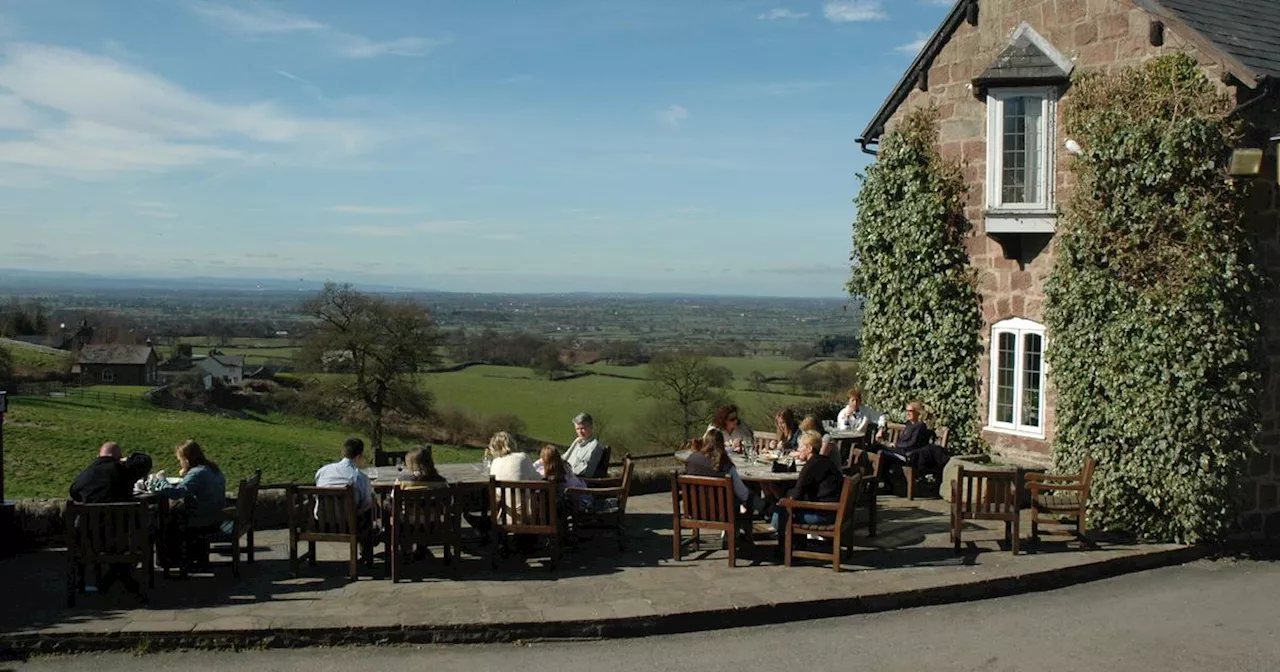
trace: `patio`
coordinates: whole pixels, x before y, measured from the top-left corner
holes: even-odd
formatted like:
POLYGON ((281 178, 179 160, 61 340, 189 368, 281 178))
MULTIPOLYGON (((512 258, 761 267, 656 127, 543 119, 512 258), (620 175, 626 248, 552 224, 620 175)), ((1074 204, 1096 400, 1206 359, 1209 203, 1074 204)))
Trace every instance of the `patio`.
POLYGON ((757 546, 752 565, 730 569, 718 542, 705 543, 703 550, 672 563, 670 494, 634 496, 628 506, 628 550, 620 553, 611 539, 587 540, 550 572, 539 560, 511 559, 494 572, 486 555, 464 554, 458 573, 429 560, 408 566, 409 580, 392 583, 382 559, 353 583, 346 580, 345 546, 319 543, 320 564, 289 576, 285 530, 259 531, 257 563, 244 566, 241 580, 232 579, 226 558, 215 553, 213 573, 197 573, 185 580, 157 578, 149 605, 141 606, 118 586, 108 595, 84 595, 73 609, 64 607, 65 554, 57 548, 0 561, 0 574, 24 579, 9 584, 0 623, 0 645, 22 650, 93 648, 314 644, 413 641, 502 641, 542 637, 628 636, 783 621, 975 599, 1055 587, 1192 559, 1207 552, 1202 548, 1138 544, 1096 536, 1097 549, 1084 551, 1077 543, 1051 541, 1016 557, 1001 549, 1002 523, 966 523, 966 552, 955 555, 948 537, 948 505, 941 501, 882 497, 880 536, 860 540, 843 573, 816 564, 785 568, 773 559, 771 543, 757 546))

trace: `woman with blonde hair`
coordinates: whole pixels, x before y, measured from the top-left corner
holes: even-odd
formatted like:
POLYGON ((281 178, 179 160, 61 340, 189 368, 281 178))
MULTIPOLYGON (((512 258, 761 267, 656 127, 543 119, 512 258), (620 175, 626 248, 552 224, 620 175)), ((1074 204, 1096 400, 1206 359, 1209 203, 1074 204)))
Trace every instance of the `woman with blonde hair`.
POLYGON ((490 475, 500 481, 524 481, 541 480, 541 477, 526 454, 518 451, 516 441, 510 433, 502 431, 492 436, 486 453, 491 459, 489 470, 490 475))
POLYGON ((395 485, 405 489, 426 489, 447 487, 448 483, 444 477, 439 474, 434 463, 431 445, 408 452, 405 457, 405 471, 398 476, 395 485))
POLYGON ((161 489, 159 495, 178 502, 171 508, 165 533, 162 556, 167 556, 162 566, 174 566, 173 560, 180 554, 186 556, 181 546, 186 540, 201 538, 217 530, 223 521, 223 510, 226 505, 226 479, 217 464, 208 459, 200 445, 196 441, 188 439, 175 447, 175 454, 180 466, 181 482, 161 489))

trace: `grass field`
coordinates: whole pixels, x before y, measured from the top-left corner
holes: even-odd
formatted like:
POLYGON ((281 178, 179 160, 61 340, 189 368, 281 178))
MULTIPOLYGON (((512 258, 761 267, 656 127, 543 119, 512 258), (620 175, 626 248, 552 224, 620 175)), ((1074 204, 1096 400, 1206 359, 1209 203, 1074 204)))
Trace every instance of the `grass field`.
MULTIPOLYGON (((337 458, 343 440, 352 434, 341 426, 288 416, 266 415, 247 420, 160 409, 123 393, 135 391, 120 387, 99 389, 115 395, 98 400, 94 395, 58 397, 19 397, 11 400, 5 426, 5 450, 6 498, 63 498, 76 474, 91 462, 99 445, 108 439, 120 442, 125 451, 143 451, 152 455, 156 469, 178 472, 172 448, 183 439, 196 438, 226 473, 229 486, 261 467, 266 482, 310 481, 318 467, 337 458)), ((434 456, 440 462, 480 461, 479 450, 436 446, 434 456)), ((390 438, 386 448, 402 450, 410 446, 390 438)))
MULTIPOLYGON (((599 376, 587 376, 569 380, 549 381, 527 369, 511 367, 477 366, 456 372, 423 376, 423 386, 435 394, 438 403, 460 407, 486 415, 509 413, 519 416, 526 423, 526 434, 540 440, 568 443, 573 437, 572 416, 581 411, 587 411, 595 417, 606 440, 618 441, 621 434, 629 431, 653 402, 636 396, 643 381, 599 376)), ((812 398, 735 390, 732 395, 753 428, 768 430, 772 424, 771 416, 775 409, 783 405, 810 402, 812 398)))
POLYGON ((6 349, 10 354, 15 366, 21 371, 60 371, 65 370, 69 367, 70 357, 69 353, 54 352, 42 347, 34 347, 0 338, 0 348, 6 349))

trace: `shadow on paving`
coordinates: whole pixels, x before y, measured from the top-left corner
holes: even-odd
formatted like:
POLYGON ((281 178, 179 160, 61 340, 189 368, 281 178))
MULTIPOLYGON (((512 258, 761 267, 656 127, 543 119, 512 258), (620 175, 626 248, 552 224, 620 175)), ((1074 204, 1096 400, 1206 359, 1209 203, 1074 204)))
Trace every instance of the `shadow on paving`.
POLYGON ((337 627, 370 623, 421 623, 425 617, 441 623, 561 621, 640 617, 708 609, 729 609, 925 588, 1090 563, 1096 558, 1147 552, 1136 547, 1106 547, 1103 554, 1083 553, 1077 541, 1023 545, 1030 555, 990 554, 1002 547, 1002 523, 965 523, 965 552, 956 555, 949 540, 949 506, 942 501, 882 497, 878 537, 857 536, 840 575, 818 562, 794 568, 781 568, 774 540, 759 540, 728 576, 727 555, 716 535, 703 534, 701 547, 684 553, 680 562, 673 562, 669 494, 634 496, 627 519, 627 549, 620 552, 614 535, 598 532, 583 539, 578 549, 566 549, 553 570, 543 549, 526 556, 515 553, 491 569, 491 550, 464 530, 463 556, 457 566, 446 566, 434 556, 404 565, 400 582, 392 585, 381 543, 372 569, 361 562, 358 582, 348 581, 346 545, 319 543, 317 565, 301 564, 296 579, 289 570, 287 532, 267 529, 258 533, 256 563, 242 563, 240 580, 231 576, 228 557, 215 552, 211 571, 197 572, 183 580, 157 575, 145 608, 118 586, 107 594, 79 595, 74 609, 65 607, 66 553, 59 549, 39 551, 0 561, 0 575, 7 577, 0 631, 106 632, 187 629, 264 630, 314 624, 337 627), (706 585, 727 576, 733 577, 729 592, 707 593, 706 585))

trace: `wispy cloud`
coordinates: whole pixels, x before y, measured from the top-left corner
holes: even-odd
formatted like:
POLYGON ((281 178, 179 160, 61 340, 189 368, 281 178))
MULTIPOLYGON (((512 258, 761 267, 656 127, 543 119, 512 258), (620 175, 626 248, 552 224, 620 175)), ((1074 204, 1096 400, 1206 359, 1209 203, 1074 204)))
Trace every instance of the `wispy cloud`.
POLYGON ((335 205, 328 208, 331 212, 347 214, 371 216, 384 216, 403 215, 411 213, 410 209, 395 207, 354 205, 335 205))
POLYGON ((668 125, 674 127, 680 125, 683 121, 689 117, 689 111, 681 105, 673 104, 658 112, 659 118, 668 125))
POLYGON ((397 237, 408 236, 425 233, 439 233, 453 231, 469 224, 469 220, 439 220, 435 221, 427 221, 403 226, 389 225, 345 225, 337 228, 339 232, 351 235, 370 237, 397 237))
POLYGON ((193 12, 233 32, 250 37, 263 38, 292 34, 310 35, 321 41, 334 53, 350 59, 365 59, 386 56, 418 57, 424 55, 433 48, 445 44, 447 40, 419 37, 402 37, 384 40, 377 40, 361 35, 344 31, 322 22, 300 15, 287 13, 263 2, 243 2, 235 5, 207 0, 192 0, 187 4, 193 12))
POLYGON ((917 38, 911 42, 894 47, 895 51, 912 55, 919 53, 928 40, 928 35, 924 33, 917 33, 917 38))
POLYGON ((114 172, 159 171, 220 161, 262 162, 269 155, 295 152, 312 155, 347 156, 369 150, 380 134, 358 123, 302 117, 284 112, 272 103, 222 104, 190 92, 147 71, 111 59, 64 48, 31 44, 12 44, 0 53, 0 105, 0 125, 10 131, 0 142, 0 165, 21 166, 83 177, 100 176, 114 172))
POLYGON ((760 14, 755 18, 762 20, 795 20, 805 18, 809 16, 809 12, 800 12, 787 8, 775 8, 760 14))
POLYGON ((844 22, 857 22, 887 19, 887 14, 882 10, 882 0, 830 0, 823 6, 823 15, 830 21, 839 23, 844 22))

